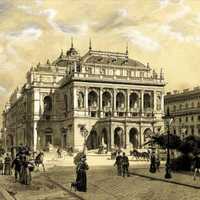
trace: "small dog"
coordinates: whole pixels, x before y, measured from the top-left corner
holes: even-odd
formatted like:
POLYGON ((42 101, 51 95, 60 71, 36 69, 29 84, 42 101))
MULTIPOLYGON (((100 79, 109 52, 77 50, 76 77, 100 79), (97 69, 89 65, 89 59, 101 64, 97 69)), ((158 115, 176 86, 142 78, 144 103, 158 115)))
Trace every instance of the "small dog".
POLYGON ((75 182, 71 182, 71 192, 73 187, 74 189, 75 193, 77 190, 77 183, 75 182))

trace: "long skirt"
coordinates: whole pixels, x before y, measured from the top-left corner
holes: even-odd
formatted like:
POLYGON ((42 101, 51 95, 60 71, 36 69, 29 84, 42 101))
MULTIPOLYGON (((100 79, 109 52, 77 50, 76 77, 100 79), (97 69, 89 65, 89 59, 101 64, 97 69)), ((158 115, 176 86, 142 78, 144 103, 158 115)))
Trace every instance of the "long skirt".
POLYGON ((8 162, 8 164, 6 163, 4 167, 4 175, 11 175, 11 166, 8 162))
POLYGON ((86 171, 84 170, 79 170, 77 174, 76 183, 77 190, 82 192, 86 192, 87 190, 87 180, 86 171))
POLYGON ((31 182, 31 173, 28 167, 23 167, 21 170, 20 177, 20 181, 22 184, 29 185, 31 182))

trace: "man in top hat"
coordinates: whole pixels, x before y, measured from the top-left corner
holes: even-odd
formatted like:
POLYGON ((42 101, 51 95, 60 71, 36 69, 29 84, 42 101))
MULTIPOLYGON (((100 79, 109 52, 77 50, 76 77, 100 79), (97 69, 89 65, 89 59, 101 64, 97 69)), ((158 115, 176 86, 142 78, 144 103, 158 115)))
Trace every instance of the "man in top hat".
POLYGON ((194 172, 193 179, 196 180, 196 174, 199 173, 200 173, 200 152, 199 152, 195 155, 194 160, 194 172))

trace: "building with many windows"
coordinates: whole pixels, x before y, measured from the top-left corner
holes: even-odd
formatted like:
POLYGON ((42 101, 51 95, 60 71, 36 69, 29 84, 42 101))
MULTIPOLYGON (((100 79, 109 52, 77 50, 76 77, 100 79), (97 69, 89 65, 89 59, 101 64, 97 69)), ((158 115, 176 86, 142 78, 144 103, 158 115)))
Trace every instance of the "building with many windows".
POLYGON ((97 148, 101 144, 106 144, 109 149, 116 146, 123 148, 133 147, 138 148, 142 146, 150 134, 163 128, 163 122, 162 117, 164 113, 164 89, 165 83, 162 71, 159 74, 152 70, 149 64, 145 65, 136 60, 129 58, 127 48, 125 53, 99 51, 93 50, 90 43, 88 52, 81 57, 74 47, 72 42, 70 49, 65 52, 61 52, 60 56, 56 60, 52 62, 48 60, 46 64, 39 64, 35 67, 30 69, 27 74, 27 80, 23 87, 15 90, 11 96, 8 104, 7 104, 3 113, 3 129, 5 133, 7 146, 16 145, 21 143, 30 145, 35 149, 44 148, 49 144, 65 147, 69 145, 76 149, 82 149, 84 141, 89 149, 97 148))
POLYGON ((180 136, 183 138, 189 135, 200 135, 200 87, 196 87, 192 89, 185 89, 182 91, 174 91, 173 93, 169 92, 166 94, 165 99, 165 110, 169 109, 170 113, 173 115, 174 119, 172 122, 171 127, 171 132, 180 136))

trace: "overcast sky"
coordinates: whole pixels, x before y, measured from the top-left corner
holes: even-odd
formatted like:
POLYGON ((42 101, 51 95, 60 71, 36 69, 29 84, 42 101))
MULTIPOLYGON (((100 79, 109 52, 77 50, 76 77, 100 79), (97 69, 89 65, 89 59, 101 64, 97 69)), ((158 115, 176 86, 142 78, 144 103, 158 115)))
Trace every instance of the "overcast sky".
POLYGON ((164 69, 166 81, 167 81, 166 91, 177 89, 191 88, 200 84, 199 78, 200 70, 200 0, 94 0, 0 0, 0 106, 0 112, 1 112, 11 92, 19 85, 25 82, 25 76, 27 71, 31 66, 35 66, 39 62, 45 62, 48 58, 52 61, 59 56, 61 49, 65 51, 70 47, 70 37, 74 36, 74 45, 82 55, 88 50, 88 41, 91 36, 93 49, 125 52, 126 43, 128 42, 129 46, 129 56, 144 63, 149 62, 151 67, 157 70, 164 69))

